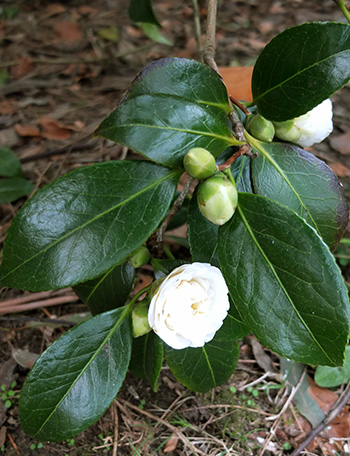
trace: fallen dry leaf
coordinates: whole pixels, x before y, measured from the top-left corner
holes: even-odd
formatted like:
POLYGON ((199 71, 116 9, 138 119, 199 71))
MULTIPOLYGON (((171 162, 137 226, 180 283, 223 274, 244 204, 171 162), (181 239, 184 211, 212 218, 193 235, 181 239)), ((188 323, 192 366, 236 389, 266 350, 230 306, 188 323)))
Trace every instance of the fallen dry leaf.
POLYGON ((332 137, 330 139, 330 143, 332 148, 336 151, 341 153, 342 154, 346 155, 350 154, 350 131, 347 132, 338 136, 332 137))
POLYGON ((338 177, 346 177, 350 176, 350 169, 346 166, 339 162, 333 162, 335 163, 330 163, 329 166, 334 172, 338 177))
POLYGON ((178 440, 179 440, 178 436, 174 435, 170 437, 170 438, 167 442, 164 448, 164 453, 168 453, 173 451, 177 448, 178 440))
POLYGON ((0 115, 12 115, 16 112, 18 108, 17 103, 15 100, 4 100, 0 102, 0 115))
POLYGON ((20 59, 20 63, 19 64, 12 67, 11 66, 10 73, 12 78, 15 79, 19 79, 25 76, 31 72, 32 72, 34 68, 34 64, 30 58, 26 56, 22 56, 20 59))
POLYGON ((66 11, 66 7, 59 3, 49 3, 46 8, 47 13, 51 15, 54 15, 62 13, 66 11))
POLYGON ((56 140, 65 140, 70 138, 73 131, 80 131, 83 127, 85 125, 78 121, 76 121, 74 125, 66 125, 53 119, 49 117, 41 117, 38 121, 42 128, 41 136, 44 138, 56 140))
POLYGON ((80 40, 82 37, 82 32, 77 24, 73 22, 68 21, 64 21, 62 22, 56 23, 54 27, 56 31, 59 35, 63 41, 70 42, 74 42, 80 40))
POLYGON ((41 136, 40 129, 39 131, 38 127, 31 125, 27 125, 15 124, 14 128, 18 135, 22 136, 23 137, 29 136, 33 137, 37 136, 41 136))
POLYGON ((251 80, 253 69, 253 67, 220 67, 219 70, 227 89, 229 95, 236 99, 248 102, 252 102, 251 84, 251 80))

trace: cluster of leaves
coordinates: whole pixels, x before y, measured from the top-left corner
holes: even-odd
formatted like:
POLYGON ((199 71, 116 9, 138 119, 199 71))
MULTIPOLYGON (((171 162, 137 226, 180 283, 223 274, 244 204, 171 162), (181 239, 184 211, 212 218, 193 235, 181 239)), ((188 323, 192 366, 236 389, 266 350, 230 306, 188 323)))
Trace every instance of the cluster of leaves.
MULTIPOLYGON (((99 418, 114 399, 129 368, 156 388, 164 355, 171 370, 184 385, 196 391, 206 391, 226 381, 234 371, 238 357, 238 340, 251 331, 268 347, 286 357, 306 363, 334 366, 342 365, 349 332, 349 305, 347 291, 331 251, 343 234, 347 218, 347 205, 336 176, 325 164, 306 151, 290 144, 261 142, 247 135, 250 145, 260 155, 254 161, 244 155, 231 167, 239 192, 238 208, 232 219, 220 228, 201 216, 194 193, 187 212, 188 238, 193 261, 206 262, 220 267, 229 288, 231 305, 228 317, 213 339, 202 348, 175 350, 167 346, 152 332, 132 341, 131 311, 137 296, 126 304, 133 283, 134 271, 127 260, 138 247, 147 241, 165 218, 173 200, 179 178, 183 172, 183 158, 191 147, 205 147, 221 163, 234 153, 236 143, 229 120, 231 108, 226 89, 219 75, 201 63, 180 58, 166 58, 150 64, 135 79, 116 110, 100 125, 96 134, 125 145, 142 155, 146 160, 108 162, 81 168, 62 176, 35 194, 18 213, 7 235, 1 269, 2 285, 35 291, 71 286, 88 305, 94 317, 73 328, 48 348, 39 359, 28 376, 21 394, 20 417, 24 430, 39 439, 62 440, 79 433, 99 418)), ((344 24, 312 23, 292 28, 277 36, 263 51, 255 66, 252 84, 255 105, 266 118, 281 121, 304 114, 344 85, 350 79, 350 27, 344 24)), ((179 261, 153 260, 155 274, 170 272, 179 261)))

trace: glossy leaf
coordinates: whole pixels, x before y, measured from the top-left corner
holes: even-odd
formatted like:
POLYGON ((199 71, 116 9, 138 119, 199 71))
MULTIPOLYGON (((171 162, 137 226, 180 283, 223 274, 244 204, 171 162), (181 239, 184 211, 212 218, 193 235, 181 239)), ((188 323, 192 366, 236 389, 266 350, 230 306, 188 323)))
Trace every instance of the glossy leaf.
POLYGON ((163 361, 163 343, 159 337, 152 331, 141 337, 133 339, 133 346, 132 355, 129 367, 132 373, 141 378, 148 381, 151 385, 153 390, 157 392, 158 386, 158 379, 161 369, 163 361))
POLYGON ((85 429, 96 421, 107 409, 115 397, 125 377, 131 353, 132 332, 129 308, 121 308, 94 317, 69 331, 51 345, 40 357, 29 374, 21 391, 20 406, 19 411, 21 424, 25 432, 39 440, 59 441, 72 437, 85 429))
POLYGON ((16 154, 10 149, 6 147, 0 147, 0 176, 9 177, 22 176, 22 171, 21 164, 16 154))
POLYGON ((193 261, 210 263, 215 266, 219 266, 219 261, 217 253, 217 248, 218 226, 206 219, 201 213, 198 207, 197 196, 198 187, 192 197, 189 209, 188 224, 188 238, 193 261))
POLYGON ((194 147, 202 147, 208 149, 216 158, 227 146, 237 143, 230 130, 227 120, 227 115, 230 110, 226 89, 220 77, 207 66, 195 61, 176 58, 165 58, 152 63, 145 67, 133 82, 129 90, 124 96, 119 106, 97 129, 96 134, 125 145, 147 157, 151 160, 169 166, 182 166, 183 159, 188 150, 194 147))
POLYGON ((160 25, 154 13, 152 6, 152 0, 130 0, 129 7, 129 11, 128 9, 130 19, 134 22, 140 22, 153 24, 159 26, 160 25))
POLYGON ((7 204, 17 200, 18 199, 29 194, 34 188, 34 185, 29 181, 21 177, 12 177, 8 178, 0 179, 0 204, 7 204))
POLYGON ((350 380, 350 346, 347 346, 346 350, 345 357, 344 365, 340 367, 318 366, 315 372, 315 381, 319 386, 329 388, 335 387, 344 384, 348 383, 350 380))
POLYGON ((136 161, 105 162, 103 163, 81 168, 65 175, 48 185, 34 196, 20 211, 13 222, 6 239, 1 270, 1 280, 3 285, 35 291, 60 288, 77 284, 99 276, 124 260, 151 235, 165 215, 174 195, 179 173, 148 162, 136 161))
POLYGON ((94 315, 111 310, 124 305, 128 298, 133 284, 134 276, 134 268, 127 262, 113 267, 101 276, 95 279, 76 285, 73 289, 78 296, 89 308, 90 312, 94 315))
POLYGON ((219 229, 219 256, 222 271, 229 289, 231 298, 248 327, 260 339, 263 344, 283 356, 308 364, 342 365, 349 329, 349 304, 347 291, 339 269, 331 253, 313 228, 291 210, 269 199, 246 193, 240 193, 238 210, 233 218, 219 229))
POLYGON ((330 22, 316 23, 306 23, 286 30, 274 38, 265 48, 260 55, 255 65, 252 78, 252 89, 254 101, 262 115, 268 119, 278 121, 288 120, 306 113, 326 99, 343 86, 350 78, 350 28, 348 24, 330 22))
POLYGON ((222 384, 227 381, 234 371, 239 357, 239 347, 236 340, 235 323, 233 319, 228 316, 224 321, 223 325, 212 340, 199 348, 189 348, 177 350, 165 345, 165 355, 167 363, 177 379, 179 381, 188 388, 194 391, 202 392, 206 392, 213 388, 222 384))
POLYGON ((269 144, 252 139, 251 144, 259 154, 258 158, 252 161, 252 177, 254 192, 275 200, 293 210, 315 228, 328 246, 334 246, 344 234, 348 219, 348 210, 346 198, 337 177, 327 165, 312 154, 298 147, 286 144, 273 143, 269 144))

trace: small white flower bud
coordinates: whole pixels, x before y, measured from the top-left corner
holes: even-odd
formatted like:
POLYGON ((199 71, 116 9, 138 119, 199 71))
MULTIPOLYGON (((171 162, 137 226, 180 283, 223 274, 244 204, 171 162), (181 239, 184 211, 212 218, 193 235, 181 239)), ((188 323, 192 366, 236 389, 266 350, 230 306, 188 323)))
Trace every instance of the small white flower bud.
POLYGON ((220 172, 201 183, 199 187, 197 197, 199 208, 204 217, 205 217, 213 223, 217 225, 222 225, 228 221, 233 215, 236 209, 238 200, 238 194, 235 187, 224 173, 220 172))
POLYGON ((307 113, 306 114, 286 122, 274 122, 276 136, 280 139, 292 142, 303 147, 309 147, 324 140, 333 130, 332 115, 332 103, 330 99, 327 99, 307 113))
POLYGON ((214 174, 217 170, 217 168, 214 156, 207 150, 203 148, 198 147, 190 149, 188 153, 184 156, 184 166, 185 170, 188 174, 194 178, 199 179, 205 179, 209 177, 214 174))

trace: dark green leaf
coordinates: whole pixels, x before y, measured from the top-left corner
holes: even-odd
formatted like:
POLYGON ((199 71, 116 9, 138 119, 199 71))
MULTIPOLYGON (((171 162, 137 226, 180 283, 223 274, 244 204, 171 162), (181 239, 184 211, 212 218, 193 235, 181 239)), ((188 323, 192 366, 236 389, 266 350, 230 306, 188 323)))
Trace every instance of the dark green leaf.
POLYGON ((218 74, 214 72, 208 67, 198 62, 185 59, 171 58, 165 58, 152 63, 145 67, 132 84, 119 106, 97 129, 96 134, 117 142, 122 143, 154 161, 169 166, 181 166, 185 154, 193 147, 202 147, 207 149, 216 157, 229 145, 237 143, 231 133, 227 119, 227 115, 230 110, 226 88, 218 74))
POLYGON ((188 261, 179 259, 175 259, 173 260, 169 259, 159 260, 155 258, 152 258, 151 261, 152 266, 154 270, 156 280, 167 275, 174 269, 183 265, 184 264, 188 264, 188 261))
POLYGON ((42 290, 60 288, 89 280, 99 276, 124 260, 149 237, 164 217, 172 200, 179 175, 179 171, 173 171, 148 162, 136 161, 122 161, 101 163, 76 170, 56 180, 34 195, 18 214, 13 222, 6 239, 1 270, 3 285, 32 290, 42 290))
POLYGON ((21 177, 9 177, 11 178, 0 179, 0 204, 5 204, 10 203, 20 198, 29 194, 33 190, 34 186, 31 182, 21 177))
POLYGON ((251 144, 259 153, 259 157, 252 161, 252 178, 255 193, 273 199, 295 211, 316 229, 328 246, 334 246, 344 234, 348 219, 348 209, 346 199, 340 184, 334 172, 322 161, 318 159, 312 154, 298 147, 286 144, 273 143, 269 144, 252 139, 251 144))
POLYGON ((339 385, 348 383, 350 379, 350 346, 347 346, 345 355, 345 359, 343 367, 338 367, 318 366, 315 372, 315 381, 319 386, 329 388, 339 386, 339 385))
POLYGON ((274 38, 263 50, 255 65, 252 78, 252 89, 254 101, 262 115, 268 119, 278 121, 282 121, 294 118, 306 113, 326 99, 343 86, 350 78, 350 25, 341 23, 326 22, 322 23, 306 23, 286 30, 274 38))
POLYGON ((133 339, 133 345, 132 356, 130 361, 129 370, 137 376, 150 382, 153 390, 157 392, 158 386, 158 378, 161 370, 163 359, 163 343, 156 334, 152 331, 141 337, 133 339))
POLYGON ((192 197, 189 210, 188 223, 188 237, 193 261, 209 263, 215 266, 219 266, 219 261, 217 253, 217 248, 218 226, 206 219, 201 213, 198 207, 197 198, 197 193, 198 189, 196 189, 192 197))
POLYGON ((79 297, 89 308, 90 312, 94 315, 108 311, 124 305, 128 298, 133 284, 134 276, 134 268, 127 262, 113 267, 103 275, 95 279, 76 285, 73 289, 74 291, 79 297))
POLYGON ((243 192, 252 193, 251 174, 250 165, 253 160, 246 156, 240 156, 234 163, 231 167, 231 171, 236 183, 237 190, 243 192))
POLYGON ((20 406, 20 418, 22 426, 25 432, 39 440, 59 441, 72 437, 85 429, 96 421, 107 409, 115 397, 125 377, 131 354, 132 334, 130 313, 128 308, 121 308, 96 316, 72 329, 51 345, 40 357, 29 374, 21 391, 20 406))
POLYGON ((134 22, 141 22, 153 24, 159 26, 160 25, 154 13, 151 0, 130 0, 129 7, 129 11, 128 9, 130 19, 134 22))
POLYGON ((212 340, 200 348, 189 348, 177 350, 165 345, 165 354, 166 360, 171 370, 179 381, 189 389, 200 392, 205 392, 226 382, 235 369, 238 360, 239 352, 239 348, 236 339, 236 325, 234 320, 228 316, 224 321, 223 325, 212 340))
POLYGON ((21 164, 15 153, 11 149, 4 147, 0 147, 0 176, 9 177, 22 176, 22 171, 21 164))
POLYGON ((269 199, 246 193, 239 193, 239 207, 233 218, 219 229, 219 253, 221 268, 230 292, 230 296, 246 324, 265 345, 283 356, 309 364, 342 365, 349 329, 349 304, 347 291, 339 269, 332 255, 317 233, 301 218, 291 210, 269 199))

